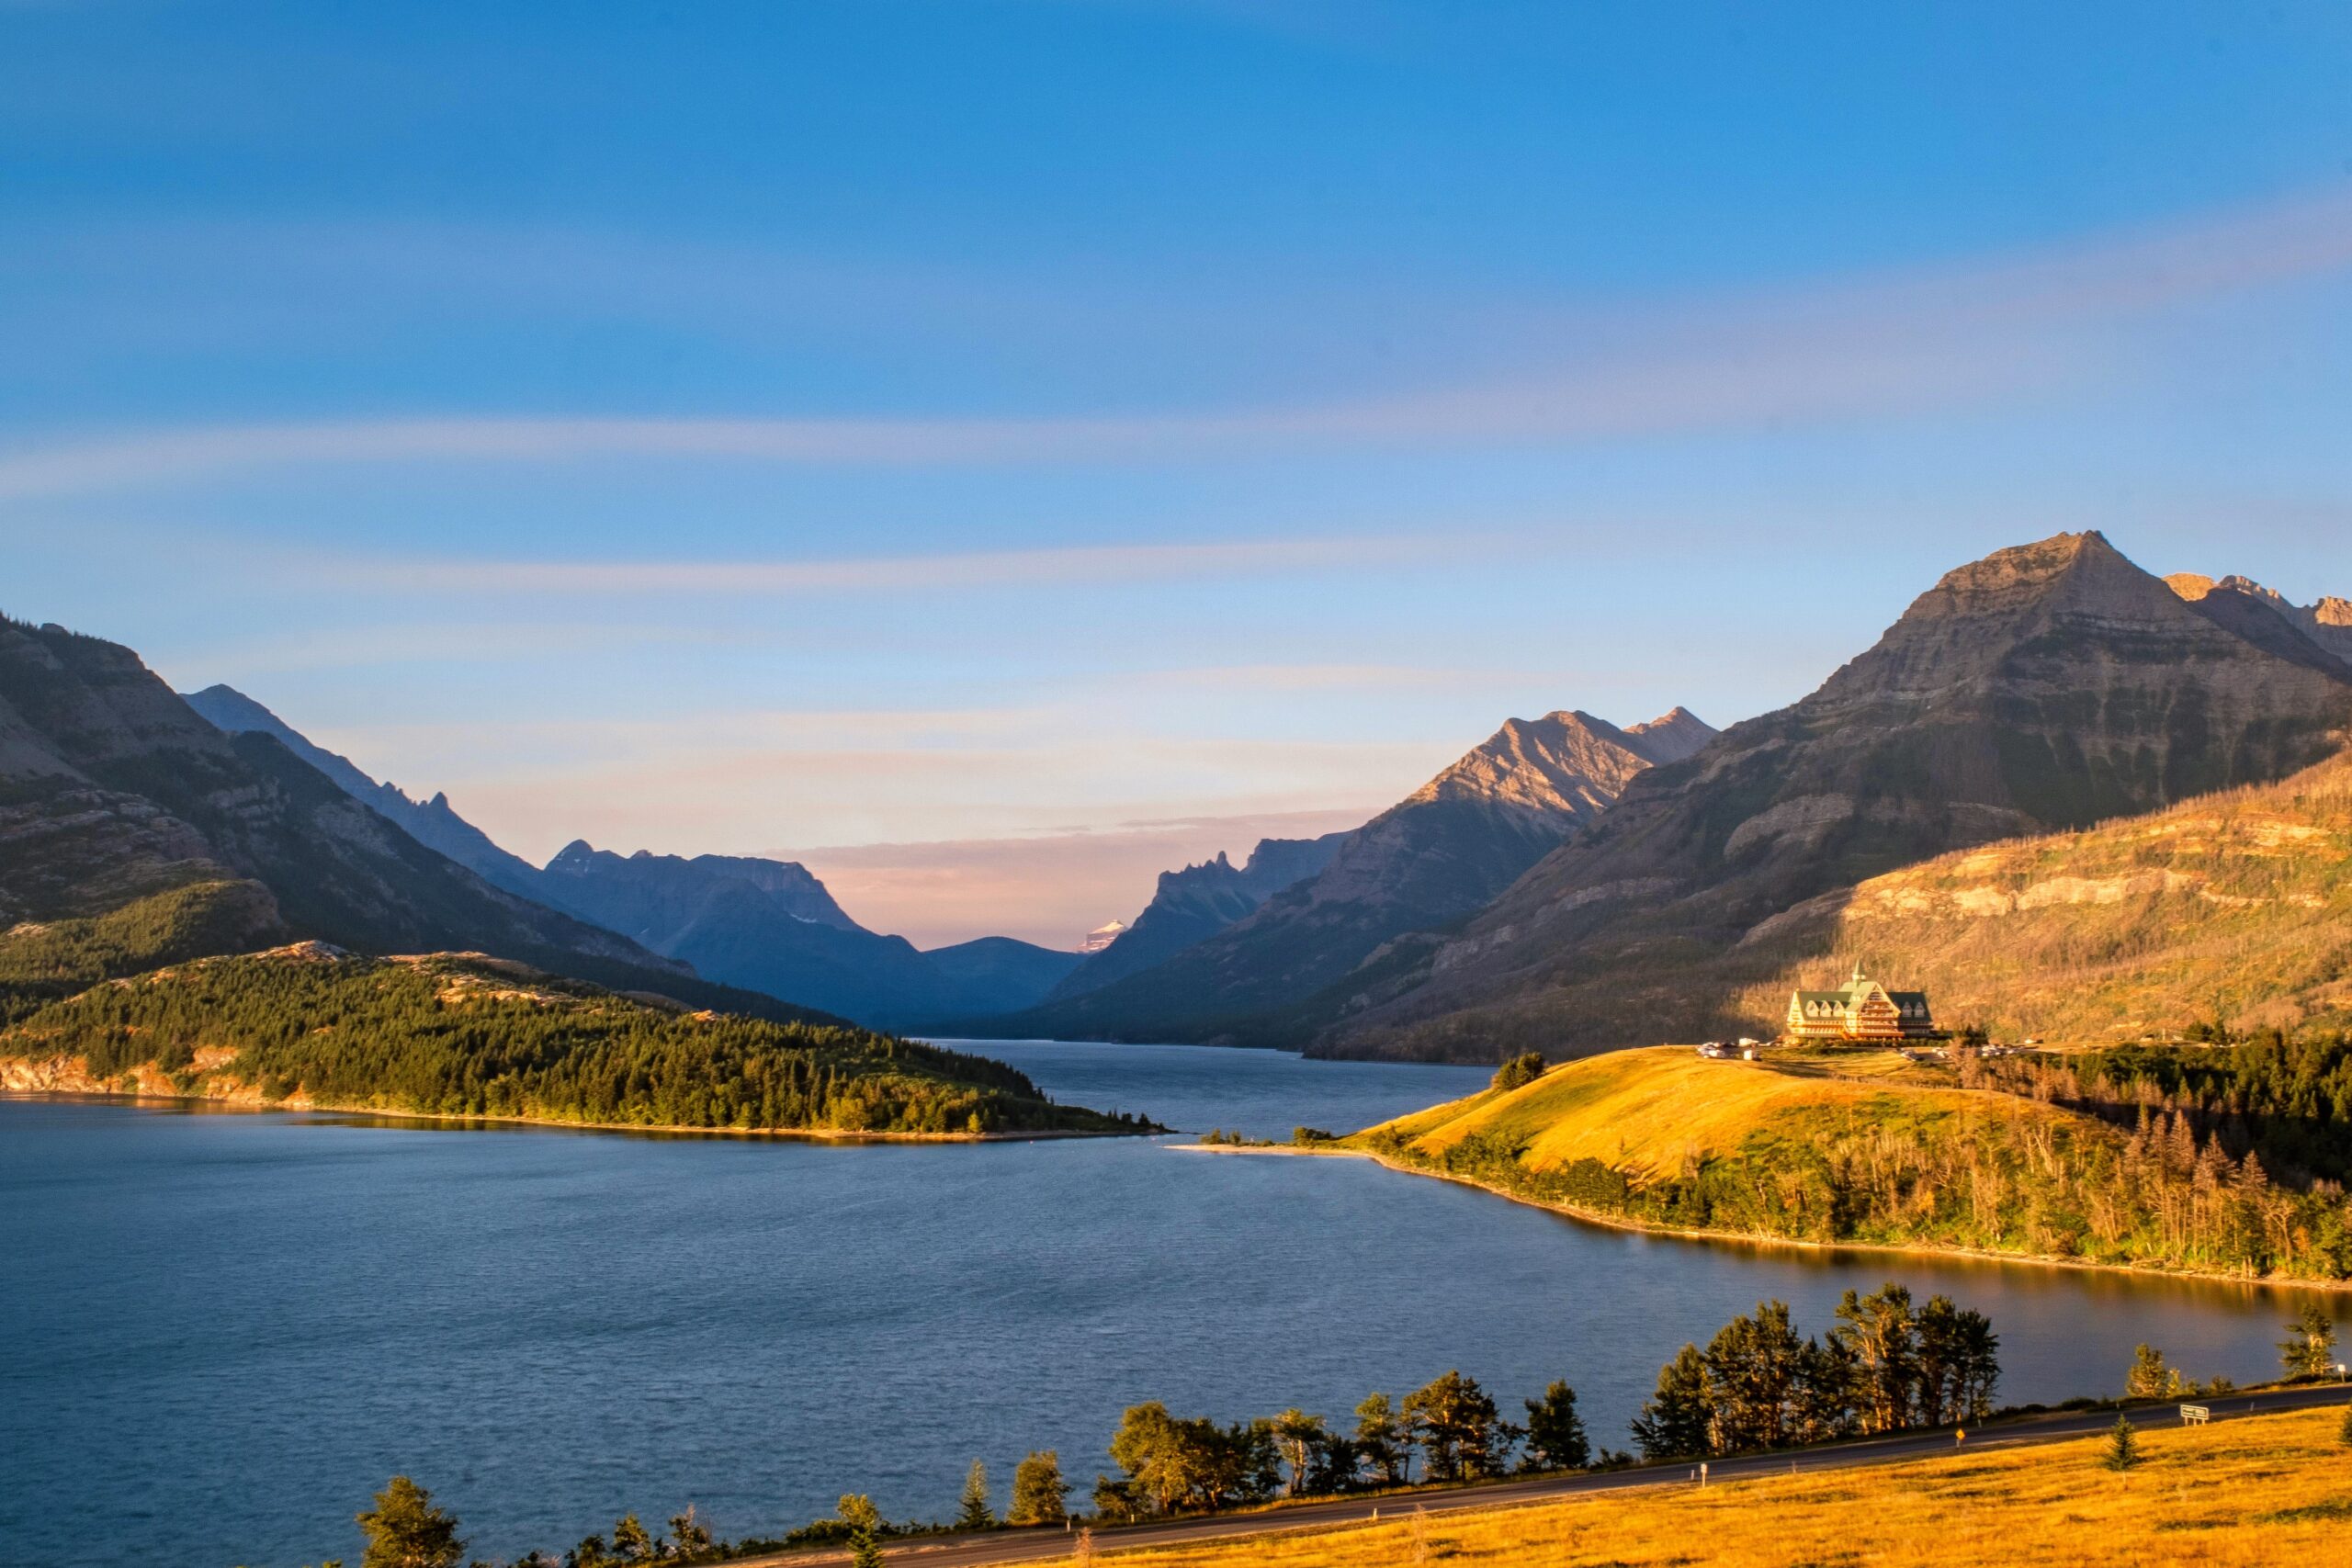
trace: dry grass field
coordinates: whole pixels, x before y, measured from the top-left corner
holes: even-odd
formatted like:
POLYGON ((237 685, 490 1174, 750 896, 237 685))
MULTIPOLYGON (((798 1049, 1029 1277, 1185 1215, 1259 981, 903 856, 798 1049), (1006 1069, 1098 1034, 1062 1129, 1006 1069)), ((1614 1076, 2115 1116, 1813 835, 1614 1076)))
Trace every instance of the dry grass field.
POLYGON ((1869 1109, 1915 1121, 1945 1113, 1964 1117, 2000 1116, 2039 1122, 2075 1121, 2068 1113, 2024 1100, 1998 1100, 1934 1085, 1893 1051, 1841 1056, 1833 1076, 1803 1058, 1781 1055, 1758 1063, 1708 1061, 1684 1047, 1653 1047, 1570 1061, 1516 1090, 1484 1093, 1409 1115, 1357 1135, 1356 1143, 1384 1130, 1400 1134, 1423 1154, 1434 1156, 1474 1134, 1491 1134, 1523 1151, 1519 1157, 1530 1170, 1556 1170, 1586 1156, 1644 1179, 1673 1174, 1693 1161, 1727 1152, 1783 1111, 1869 1109))
POLYGON ((1132 1568, 1408 1568, 1423 1563, 1549 1568, 1704 1564, 1733 1568, 1792 1568, 1801 1564, 2298 1564, 2312 1568, 2344 1561, 2352 1543, 2352 1450, 2339 1440, 2345 1413, 2333 1409, 2143 1433, 2141 1464, 2120 1474, 2103 1465, 2104 1437, 2022 1450, 1966 1454, 1814 1475, 1637 1493, 1262 1538, 1195 1548, 1114 1554, 1132 1568))

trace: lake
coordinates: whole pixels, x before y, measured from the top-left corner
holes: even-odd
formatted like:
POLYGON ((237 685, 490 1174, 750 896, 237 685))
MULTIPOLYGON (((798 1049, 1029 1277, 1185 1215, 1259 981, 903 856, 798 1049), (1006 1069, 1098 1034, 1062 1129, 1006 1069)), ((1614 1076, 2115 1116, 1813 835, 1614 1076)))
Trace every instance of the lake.
MULTIPOLYGON (((1597 1440, 1618 1446, 1661 1360, 1766 1296, 1790 1302, 1804 1332, 1823 1330, 1839 1291, 1894 1278, 1987 1312, 2003 1338, 2004 1402, 2119 1391, 2134 1343, 2154 1342, 2193 1375, 2265 1376, 2294 1298, 2276 1291, 2029 1268, 1750 1249, 1617 1234, 1366 1162, 1173 1153, 1165 1139, 872 1146, 423 1126, 327 1115, 194 1111, 87 1101, 0 1101, 0 1536, 57 1568, 127 1563, 273 1568, 359 1554, 351 1516, 393 1472, 410 1472, 459 1515, 478 1556, 562 1548, 629 1509, 658 1521, 690 1500, 725 1535, 779 1533, 865 1490, 893 1517, 947 1516, 970 1460, 986 1459, 1001 1501, 1017 1458, 1057 1446, 1082 1499, 1123 1406, 1148 1399, 1229 1420, 1295 1404, 1340 1418, 1372 1388, 1399 1394, 1453 1366, 1481 1379, 1510 1411, 1555 1376, 1577 1386, 1597 1440)), ((1340 1063, 1211 1048, 989 1042, 972 1046, 1021 1066, 1060 1100, 1145 1112, 1173 1126, 1285 1136, 1297 1122, 1344 1130, 1476 1089, 1480 1069, 1340 1063)))

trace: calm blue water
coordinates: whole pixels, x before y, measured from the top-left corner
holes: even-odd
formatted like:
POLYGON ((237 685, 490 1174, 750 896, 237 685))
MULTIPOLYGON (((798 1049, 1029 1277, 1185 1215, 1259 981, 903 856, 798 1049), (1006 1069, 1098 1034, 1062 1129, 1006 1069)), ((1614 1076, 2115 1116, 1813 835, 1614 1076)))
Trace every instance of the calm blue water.
MULTIPOLYGON (((1125 1404, 1148 1398, 1230 1419, 1296 1404, 1339 1416, 1373 1387, 1401 1392, 1458 1364, 1510 1403, 1565 1375, 1612 1443, 1668 1355, 1767 1295, 1791 1301, 1805 1328, 1823 1327, 1838 1291, 1894 1276, 1985 1310, 2004 1335, 2007 1400, 2115 1389, 2135 1341, 2155 1341, 2194 1373, 2264 1374, 2288 1302, 2268 1292, 2029 1269, 1770 1254, 1598 1232, 1461 1188, 1345 1161, 1193 1155, 1146 1140, 866 1147, 415 1127, 279 1114, 184 1113, 86 1102, 0 1101, 0 1542, 57 1568, 118 1563, 264 1568, 359 1554, 350 1515, 394 1471, 411 1472, 458 1512, 482 1557, 566 1545, 628 1509, 662 1518, 690 1499, 726 1534, 772 1533, 827 1512, 842 1490, 869 1490, 893 1517, 949 1514, 966 1465, 985 1457, 1001 1489, 1023 1451, 1057 1445, 1082 1490, 1125 1404)), ((1297 1122, 1343 1129, 1465 1091, 1483 1072, 1328 1062, 1219 1049, 991 1043, 1060 1098, 1141 1111, 1173 1125, 1283 1134, 1297 1122)))

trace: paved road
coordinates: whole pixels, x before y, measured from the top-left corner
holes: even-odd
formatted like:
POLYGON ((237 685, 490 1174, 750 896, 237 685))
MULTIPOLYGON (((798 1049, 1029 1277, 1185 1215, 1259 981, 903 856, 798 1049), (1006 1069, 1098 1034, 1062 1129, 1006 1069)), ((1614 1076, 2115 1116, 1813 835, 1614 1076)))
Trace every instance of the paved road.
MULTIPOLYGON (((1342 1499, 1256 1513, 1204 1517, 1096 1530, 1095 1543, 1102 1553, 1183 1545, 1396 1517, 1421 1507, 1430 1514, 1532 1504, 1604 1493, 1694 1484, 1695 1467, 1684 1463, 1648 1465, 1612 1472, 1553 1476, 1370 1498, 1342 1499)), ((1711 1483, 1877 1464, 1951 1452, 1956 1445, 1951 1430, 1863 1439, 1802 1450, 1714 1461, 1708 1466, 1711 1483)), ((1068 1556, 1073 1542, 1064 1532, 1039 1530, 909 1541, 887 1551, 887 1562, 910 1568, 978 1568, 1068 1556)), ((2113 1427, 2112 1409, 2016 1418, 1970 1431, 1966 1451, 2014 1448, 2096 1435, 2113 1427)), ((2352 1388, 2333 1385, 2205 1398, 2213 1420, 2352 1402, 2352 1388)), ((813 1564, 845 1561, 845 1553, 798 1553, 744 1560, 736 1568, 813 1564)), ((2141 1427, 2177 1425, 2174 1405, 2129 1412, 2141 1427)))

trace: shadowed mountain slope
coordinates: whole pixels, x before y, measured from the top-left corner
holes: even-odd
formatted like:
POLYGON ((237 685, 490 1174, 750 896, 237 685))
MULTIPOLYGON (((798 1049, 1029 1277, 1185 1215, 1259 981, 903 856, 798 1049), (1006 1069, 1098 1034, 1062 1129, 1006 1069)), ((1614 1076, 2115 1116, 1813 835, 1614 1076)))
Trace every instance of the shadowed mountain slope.
POLYGON ((1322 871, 1350 835, 1344 830, 1311 840, 1261 840, 1242 866, 1235 867, 1222 852, 1211 861, 1160 874, 1153 899, 1133 924, 1104 950, 1086 957, 1046 998, 1051 1003, 1087 994, 1125 977, 1143 971, 1244 919, 1276 894, 1322 871))
POLYGON ((25 997, 47 995, 164 961, 288 936, 322 939, 365 953, 479 950, 624 990, 659 990, 685 1002, 777 1017, 803 1016, 778 1001, 711 985, 623 938, 508 894, 408 836, 266 734, 226 735, 203 719, 125 648, 56 627, 0 622, 0 968, 25 997))
POLYGON ((1558 1055, 1712 1030, 1735 1011, 1702 973, 1759 925, 1795 905, 1950 850, 2143 813, 2206 792, 2282 778, 2335 752, 2352 726, 2352 671, 2275 615, 2248 621, 2253 604, 2190 602, 2089 532, 2006 550, 1946 575, 1869 650, 1794 706, 1735 727, 1693 759, 1638 777, 1600 827, 1550 854, 1462 931, 1392 950, 1316 1049, 1339 1054, 1490 1059, 1498 1050, 1538 1048, 1558 1055))
POLYGON ((1453 922, 1477 910, 1550 850, 1599 818, 1634 776, 1655 765, 1688 757, 1715 732, 1679 708, 1657 721, 1624 730, 1580 712, 1557 712, 1533 721, 1515 719, 1399 804, 1348 836, 1320 872, 1276 894, 1248 917, 1150 968, 1087 995, 1001 1021, 1004 1030, 1070 1037, 1295 1043, 1331 1002, 1317 994, 1342 983, 1380 945, 1402 934, 1453 922))
POLYGON ((537 888, 539 869, 498 846, 482 831, 456 813, 444 794, 436 793, 425 801, 414 800, 394 784, 375 780, 345 757, 313 743, 261 704, 223 683, 185 695, 186 702, 214 727, 228 734, 260 733, 271 736, 351 795, 397 825, 416 840, 512 894, 543 902, 537 888))
POLYGON ((1034 1005, 1076 964, 1079 957, 998 937, 923 955, 902 939, 866 931, 839 907, 820 880, 798 863, 742 856, 619 855, 574 840, 541 869, 511 853, 454 811, 443 794, 421 803, 301 735, 264 705, 223 684, 189 695, 187 704, 223 732, 272 736, 345 792, 406 832, 511 893, 628 938, 644 948, 692 965, 700 975, 880 1027, 899 1029, 965 1012, 997 1013, 1034 1005))
POLYGON ((548 903, 623 932, 657 952, 692 963, 700 973, 815 1005, 877 1028, 912 1030, 967 1013, 996 1013, 1033 1005, 1078 961, 1075 953, 1059 953, 1002 937, 945 949, 944 960, 920 951, 902 937, 866 931, 839 908, 819 880, 798 864, 748 857, 620 855, 575 841, 548 863, 540 884, 548 903))

